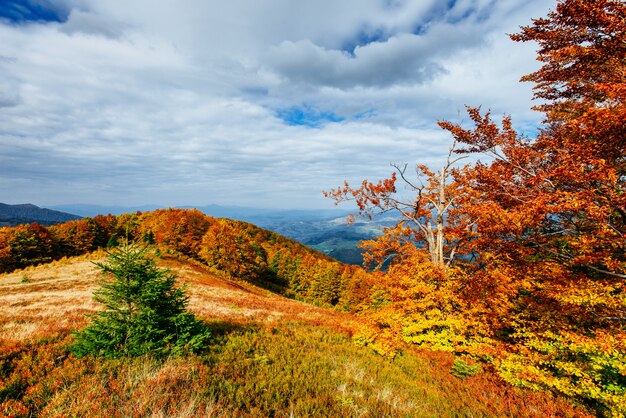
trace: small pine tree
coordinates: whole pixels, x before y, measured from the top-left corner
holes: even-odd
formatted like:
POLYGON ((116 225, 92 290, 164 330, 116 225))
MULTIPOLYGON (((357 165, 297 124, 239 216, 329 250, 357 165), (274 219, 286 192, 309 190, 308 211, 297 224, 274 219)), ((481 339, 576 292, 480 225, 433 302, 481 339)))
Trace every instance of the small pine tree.
POLYGON ((198 352, 205 346, 210 336, 208 328, 192 314, 186 310, 188 300, 183 289, 175 287, 175 275, 166 270, 158 268, 146 254, 146 247, 141 248, 127 243, 110 252, 107 263, 96 263, 108 279, 104 279, 100 288, 94 294, 94 300, 104 305, 104 310, 91 315, 93 320, 86 328, 74 335, 76 340, 72 350, 78 357, 90 354, 110 358, 151 354, 158 356, 175 355, 187 352, 198 352))
POLYGON ((110 236, 110 237, 108 240, 107 245, 106 247, 110 249, 111 248, 117 247, 119 244, 119 242, 116 235, 114 234, 110 236))

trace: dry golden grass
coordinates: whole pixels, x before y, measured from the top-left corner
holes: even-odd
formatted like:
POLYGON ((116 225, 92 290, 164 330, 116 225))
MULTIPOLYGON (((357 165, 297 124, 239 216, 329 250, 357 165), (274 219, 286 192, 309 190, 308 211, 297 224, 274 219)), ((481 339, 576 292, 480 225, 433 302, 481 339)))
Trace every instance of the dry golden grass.
POLYGON ((190 298, 189 308, 201 318, 210 319, 220 319, 238 322, 247 322, 251 321, 272 323, 278 321, 302 321, 314 324, 326 325, 349 332, 355 320, 351 315, 331 311, 294 300, 286 298, 243 281, 234 281, 217 276, 202 266, 180 261, 174 258, 161 259, 160 265, 168 268, 176 274, 180 284, 187 284, 187 293, 190 298))
MULTIPOLYGON (((61 260, 48 264, 0 275, 0 304, 3 308, 0 312, 0 340, 11 341, 23 341, 60 330, 76 330, 86 323, 85 314, 96 310, 100 307, 92 298, 93 291, 97 288, 101 274, 93 261, 102 261, 105 256, 102 252, 89 255, 61 260)), ((171 269, 177 276, 179 285, 186 285, 190 309, 201 318, 242 322, 254 321, 272 323, 278 321, 303 321, 315 324, 324 324, 348 331, 353 320, 351 316, 322 309, 280 296, 242 281, 234 281, 218 277, 207 269, 172 257, 167 257, 158 261, 159 266, 171 269)))
POLYGON ((99 273, 88 257, 79 257, 71 260, 62 260, 49 264, 0 275, 0 306, 4 306, 0 313, 0 339, 11 341, 22 341, 61 329, 76 329, 85 323, 84 314, 99 308, 92 298, 92 293, 96 289, 99 273))

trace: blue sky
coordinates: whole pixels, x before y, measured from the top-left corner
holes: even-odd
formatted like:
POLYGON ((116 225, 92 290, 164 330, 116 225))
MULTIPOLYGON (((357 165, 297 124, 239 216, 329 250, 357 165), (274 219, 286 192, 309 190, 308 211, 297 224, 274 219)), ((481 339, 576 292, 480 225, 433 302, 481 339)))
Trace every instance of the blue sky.
POLYGON ((0 3, 0 19, 4 19, 6 23, 21 24, 31 22, 37 22, 45 24, 47 22, 62 22, 66 21, 68 16, 67 11, 64 7, 45 1, 7 0, 2 0, 0 3))
POLYGON ((450 139, 435 124, 440 120, 464 121, 464 105, 482 106, 496 114, 510 113, 518 129, 532 133, 542 116, 530 110, 533 86, 518 83, 519 77, 537 68, 534 45, 515 44, 505 35, 543 15, 556 3, 543 0, 300 0, 254 0, 162 2, 141 0, 0 0, 0 202, 46 205, 77 203, 129 205, 154 204, 166 206, 220 204, 262 207, 326 208, 332 205, 320 192, 348 181, 388 177, 391 163, 425 163, 437 168, 447 151, 450 139))
POLYGON ((311 106, 305 104, 298 106, 294 106, 284 109, 277 109, 276 116, 282 120, 288 125, 294 126, 317 127, 321 127, 327 123, 336 123, 345 121, 345 118, 338 116, 332 112, 319 111, 311 106))

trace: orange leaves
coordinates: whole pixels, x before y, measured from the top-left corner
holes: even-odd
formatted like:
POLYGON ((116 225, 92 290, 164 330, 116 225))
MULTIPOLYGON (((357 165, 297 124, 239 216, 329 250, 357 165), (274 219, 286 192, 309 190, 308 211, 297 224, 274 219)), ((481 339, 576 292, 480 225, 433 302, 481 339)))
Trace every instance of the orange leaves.
POLYGON ((188 210, 171 208, 169 209, 161 209, 143 214, 140 218, 141 230, 145 235, 150 231, 153 235, 156 243, 165 245, 179 252, 188 256, 196 256, 200 248, 200 243, 211 222, 210 218, 205 215, 197 209, 188 210))
POLYGON ((577 108, 577 102, 585 101, 591 98, 595 101, 603 102, 606 97, 598 87, 603 83, 623 82, 624 55, 626 57, 626 34, 624 27, 626 12, 623 2, 612 0, 569 0, 559 2, 555 11, 550 12, 547 19, 535 19, 532 26, 522 27, 522 33, 510 36, 515 41, 533 41, 539 43, 538 60, 545 64, 537 71, 522 78, 523 81, 531 81, 535 83, 536 97, 548 100, 540 108, 554 120, 571 117, 571 111, 577 108))
POLYGON ((12 229, 6 227, 0 228, 0 272, 4 272, 9 271, 13 268, 13 260, 11 256, 11 251, 9 245, 11 230, 12 229))
POLYGON ((352 200, 356 202, 359 208, 359 215, 371 218, 371 215, 396 212, 405 223, 393 229, 387 229, 377 245, 374 241, 364 244, 373 253, 365 258, 369 262, 382 262, 385 258, 405 252, 400 247, 404 246, 407 251, 412 247, 419 246, 429 253, 432 262, 437 266, 444 267, 450 265, 460 249, 459 245, 463 239, 468 226, 467 219, 457 216, 454 212, 455 204, 458 194, 459 184, 453 179, 454 165, 460 160, 453 158, 454 144, 450 149, 446 163, 437 173, 422 164, 415 166, 415 176, 407 172, 407 166, 393 165, 395 169, 390 178, 374 183, 364 180, 359 188, 353 188, 344 182, 344 187, 325 192, 325 196, 334 199, 337 203, 352 200), (414 199, 407 199, 397 191, 397 183, 401 183, 405 189, 411 190, 416 195, 414 199))
POLYGON ((256 244, 246 232, 234 226, 227 220, 220 219, 211 224, 202 238, 200 250, 198 256, 210 266, 239 278, 253 281, 261 277, 267 269, 267 256, 265 251, 260 245, 256 244))
POLYGON ((364 264, 375 267, 379 269, 386 263, 392 260, 395 262, 410 255, 417 250, 415 244, 417 238, 413 229, 400 222, 396 226, 383 229, 383 235, 371 240, 362 241, 359 246, 365 250, 364 257, 364 264))
MULTIPOLYGON (((470 247, 478 262, 471 282, 464 294, 480 300, 480 293, 488 294, 487 317, 494 330, 518 330, 508 337, 526 351, 516 359, 531 365, 502 371, 509 381, 519 378, 528 383, 534 381, 562 392, 595 400, 623 411, 623 405, 615 402, 612 388, 598 388, 597 381, 604 379, 624 379, 614 373, 595 375, 580 359, 594 351, 595 340, 587 338, 584 356, 576 343, 564 344, 567 339, 578 340, 592 332, 610 332, 623 337, 626 306, 623 281, 626 276, 626 208, 625 124, 626 38, 626 3, 609 0, 563 0, 546 19, 539 19, 512 39, 520 41, 536 41, 540 44, 539 59, 545 65, 522 80, 535 82, 536 97, 546 100, 539 108, 546 113, 546 125, 535 141, 529 142, 517 137, 506 117, 500 129, 491 121, 488 113, 482 116, 473 108, 468 109, 474 128, 469 130, 447 122, 439 124, 458 141, 468 146, 464 151, 485 153, 495 158, 490 165, 478 165, 460 170, 457 180, 464 185, 460 209, 476 220, 470 247), (578 390, 581 385, 591 389, 584 393, 578 390), (562 358, 551 356, 556 351, 562 358)), ((615 394, 623 394, 623 388, 616 388, 615 394)), ((623 350, 613 355, 623 357, 623 350)))
POLYGON ((95 249, 94 243, 96 239, 95 224, 86 218, 82 220, 72 221, 50 227, 50 229, 62 247, 63 254, 69 256, 82 254, 95 249))
POLYGON ((10 230, 10 237, 8 241, 8 246, 12 259, 14 268, 19 268, 51 261, 55 255, 54 238, 48 229, 40 224, 33 223, 26 225, 20 225, 10 230))
POLYGON ((393 207, 394 202, 390 199, 396 191, 396 186, 397 176, 393 172, 391 177, 387 179, 381 180, 377 183, 373 183, 366 180, 363 181, 360 188, 355 189, 349 186, 348 182, 344 182, 344 186, 324 193, 324 196, 334 199, 337 203, 347 201, 353 201, 359 206, 359 214, 371 217, 372 213, 376 208, 384 211, 393 207))
POLYGON ((469 148, 456 150, 457 153, 469 153, 493 151, 498 147, 509 144, 515 140, 517 136, 512 127, 509 116, 505 118, 502 123, 502 131, 491 119, 490 112, 486 112, 483 117, 479 108, 466 106, 467 112, 476 128, 472 130, 463 129, 460 125, 454 124, 447 121, 437 122, 441 128, 450 132, 455 141, 469 146, 469 148))

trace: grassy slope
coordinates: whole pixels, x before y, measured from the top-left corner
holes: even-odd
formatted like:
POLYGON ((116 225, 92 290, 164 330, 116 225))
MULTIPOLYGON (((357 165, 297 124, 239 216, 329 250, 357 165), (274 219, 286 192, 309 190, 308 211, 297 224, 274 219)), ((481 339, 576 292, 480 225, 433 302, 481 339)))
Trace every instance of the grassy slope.
POLYGON ((454 358, 445 354, 408 350, 391 362, 351 343, 350 334, 356 320, 350 315, 330 311, 281 297, 246 283, 229 281, 207 272, 203 267, 171 258, 160 260, 161 265, 171 268, 188 288, 191 309, 211 324, 215 337, 208 355, 158 361, 150 358, 104 361, 91 358, 75 359, 66 351, 71 339, 70 332, 86 324, 84 314, 98 308, 90 299, 99 275, 90 260, 103 254, 93 254, 0 276, 0 414, 19 416, 105 416, 109 417, 144 416, 341 416, 368 417, 537 416, 584 416, 583 412, 547 395, 520 391, 503 384, 487 372, 462 380, 448 374, 454 358))

